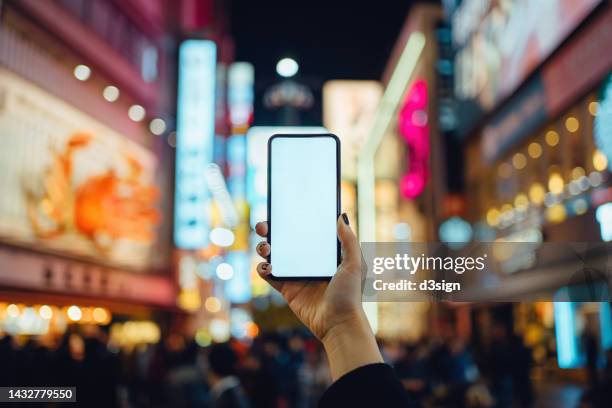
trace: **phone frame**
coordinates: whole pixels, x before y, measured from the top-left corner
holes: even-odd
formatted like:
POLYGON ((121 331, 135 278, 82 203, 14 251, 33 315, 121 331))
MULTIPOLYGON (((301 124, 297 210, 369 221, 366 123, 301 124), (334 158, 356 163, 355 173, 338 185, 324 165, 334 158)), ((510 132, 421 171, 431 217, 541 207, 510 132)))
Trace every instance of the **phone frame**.
MULTIPOLYGON (((322 137, 331 138, 335 141, 336 149, 336 219, 340 218, 341 204, 341 165, 340 161, 341 157, 340 140, 336 135, 329 133, 323 134, 274 134, 268 139, 267 148, 268 159, 267 168, 268 172, 267 177, 267 218, 268 228, 267 241, 271 248, 272 248, 272 236, 271 232, 272 218, 271 192, 272 192, 271 180, 272 152, 272 143, 274 139, 281 138, 309 138, 322 137)), ((333 276, 319 276, 297 277, 284 277, 274 276, 273 268, 270 276, 272 280, 285 281, 327 281, 331 280, 333 276)), ((341 247, 340 242, 337 237, 337 265, 341 264, 341 247)), ((272 249, 270 253, 265 259, 271 264, 271 257, 272 249)))

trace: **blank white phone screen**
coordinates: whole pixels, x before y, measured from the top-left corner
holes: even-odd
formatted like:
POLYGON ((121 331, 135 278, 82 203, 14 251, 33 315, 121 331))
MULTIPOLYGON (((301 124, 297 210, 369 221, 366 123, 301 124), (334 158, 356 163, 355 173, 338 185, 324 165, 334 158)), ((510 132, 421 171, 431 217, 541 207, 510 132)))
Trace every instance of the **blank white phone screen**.
POLYGON ((319 277, 332 277, 336 271, 338 253, 336 223, 338 201, 337 186, 337 140, 330 136, 283 136, 270 139, 270 183, 271 253, 272 275, 281 278, 294 277, 298 278, 319 277))

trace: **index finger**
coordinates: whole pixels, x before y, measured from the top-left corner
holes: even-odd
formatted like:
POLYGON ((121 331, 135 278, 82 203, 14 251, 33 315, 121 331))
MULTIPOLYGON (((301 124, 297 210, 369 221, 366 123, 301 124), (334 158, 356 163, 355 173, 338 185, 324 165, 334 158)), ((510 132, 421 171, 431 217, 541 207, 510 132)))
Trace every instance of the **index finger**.
POLYGON ((255 229, 256 233, 260 236, 265 238, 266 236, 267 238, 268 230, 268 223, 264 221, 265 222, 260 222, 256 224, 255 229))

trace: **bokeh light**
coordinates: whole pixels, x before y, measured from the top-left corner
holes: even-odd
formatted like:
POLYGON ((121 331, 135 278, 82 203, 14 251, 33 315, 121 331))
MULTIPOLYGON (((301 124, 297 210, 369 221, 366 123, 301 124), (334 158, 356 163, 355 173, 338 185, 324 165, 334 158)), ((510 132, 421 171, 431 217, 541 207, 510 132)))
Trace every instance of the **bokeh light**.
POLYGON ((556 131, 552 130, 551 130, 546 133, 545 138, 546 143, 550 146, 556 146, 559 142, 559 135, 556 131))
POLYGON ((286 57, 288 58, 283 58, 277 62, 276 69, 277 74, 283 77, 287 78, 295 76, 299 69, 299 65, 294 59, 286 57))
POLYGON ((88 66, 83 64, 79 64, 74 68, 73 73, 75 78, 81 81, 85 81, 89 79, 91 75, 91 70, 88 66))
POLYGON ((120 95, 120 91, 119 90, 116 86, 110 85, 104 88, 103 92, 103 96, 105 100, 109 102, 113 102, 117 101, 120 95))
POLYGON ((580 124, 577 118, 572 116, 571 116, 566 119, 565 124, 566 128, 569 132, 574 133, 578 131, 580 126, 580 124))
POLYGON ((206 299, 204 305, 207 311, 211 313, 216 313, 220 311, 221 309, 221 302, 217 297, 211 296, 206 299))
POLYGON ((228 280, 232 278, 234 274, 234 271, 232 266, 228 263, 223 262, 219 264, 216 269, 216 273, 219 279, 224 280, 228 280))
POLYGON ((130 119, 136 122, 142 121, 145 117, 146 113, 145 108, 140 105, 136 104, 129 107, 128 111, 128 115, 130 119))
POLYGON ((540 144, 536 142, 532 142, 528 147, 528 153, 531 158, 539 158, 542 154, 542 148, 540 144))
POLYGON ((41 318, 48 320, 52 318, 53 316, 53 311, 51 307, 47 305, 43 305, 39 308, 38 312, 41 318))
POLYGON ((156 118, 151 121, 149 125, 149 129, 151 133, 158 136, 163 134, 166 130, 166 124, 164 120, 160 118, 156 118))
POLYGON ((71 305, 67 310, 67 315, 70 320, 75 322, 80 321, 82 317, 82 313, 81 309, 77 306, 75 305, 71 305))

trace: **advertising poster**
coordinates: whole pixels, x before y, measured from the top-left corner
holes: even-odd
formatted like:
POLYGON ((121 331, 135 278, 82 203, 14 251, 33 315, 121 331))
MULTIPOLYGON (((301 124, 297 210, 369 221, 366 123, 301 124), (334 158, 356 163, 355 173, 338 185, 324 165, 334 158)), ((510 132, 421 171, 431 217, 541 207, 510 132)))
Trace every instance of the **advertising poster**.
POLYGON ((54 97, 5 70, 0 70, 0 184, 2 188, 0 199, 0 240, 12 244, 79 256, 104 263, 140 269, 148 268, 151 258, 151 250, 156 238, 156 228, 160 222, 160 214, 157 208, 160 193, 154 183, 156 160, 152 153, 54 97))

